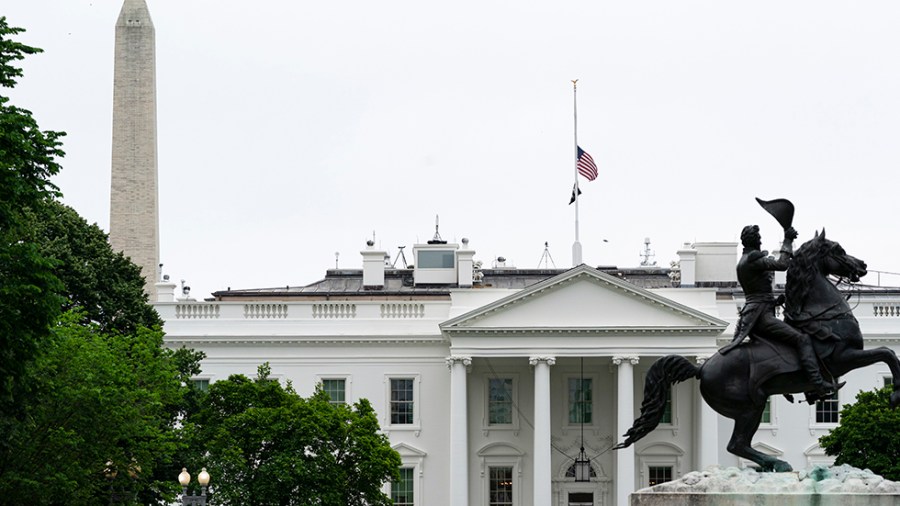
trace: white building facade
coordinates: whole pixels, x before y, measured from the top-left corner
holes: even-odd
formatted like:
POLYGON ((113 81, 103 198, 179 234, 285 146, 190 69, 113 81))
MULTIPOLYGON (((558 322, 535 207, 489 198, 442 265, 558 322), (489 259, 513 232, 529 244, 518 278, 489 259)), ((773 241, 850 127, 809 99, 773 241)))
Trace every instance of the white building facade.
MULTIPOLYGON (((663 424, 631 448, 610 451, 639 414, 646 370, 661 355, 680 354, 700 364, 730 339, 742 297, 733 274, 738 250, 735 243, 697 243, 680 250, 680 280, 668 269, 597 269, 584 265, 567 270, 480 269, 468 247, 437 242, 414 247, 415 268, 395 270, 385 266, 385 252, 370 247, 362 252, 363 269, 329 270, 324 280, 304 287, 217 292, 209 301, 175 300, 173 283, 159 283, 157 309, 165 322, 167 346, 188 346, 206 352, 201 380, 216 381, 237 373, 254 376, 260 363, 269 362, 274 377, 292 381, 299 394, 308 396, 319 383, 336 400, 351 403, 366 397, 379 414, 381 427, 403 459, 402 481, 388 486, 398 505, 426 506, 625 505, 632 491, 712 465, 747 465, 725 450, 732 424, 703 404, 696 380, 675 385, 663 424), (582 448, 591 465, 586 481, 577 481, 574 463, 582 448)), ((780 456, 797 468, 828 461, 816 441, 836 424, 840 404, 854 401, 856 392, 883 386, 891 371, 880 364, 851 373, 836 399, 811 406, 774 398, 753 445, 759 450, 780 456)), ((855 311, 869 347, 886 345, 897 350, 900 337, 900 290, 874 289, 860 293, 855 311)))

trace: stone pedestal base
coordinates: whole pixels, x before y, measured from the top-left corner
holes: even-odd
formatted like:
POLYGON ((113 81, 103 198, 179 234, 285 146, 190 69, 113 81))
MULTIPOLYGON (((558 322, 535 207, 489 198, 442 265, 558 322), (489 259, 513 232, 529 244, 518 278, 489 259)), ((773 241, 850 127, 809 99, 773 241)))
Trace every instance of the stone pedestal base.
POLYGON ((816 466, 808 470, 780 473, 760 473, 752 469, 720 468, 714 466, 702 472, 691 472, 678 480, 639 490, 632 494, 630 500, 631 506, 887 506, 900 506, 900 483, 887 480, 868 471, 844 465, 831 467, 816 466))
POLYGON ((631 494, 631 506, 893 506, 900 505, 900 495, 871 494, 747 494, 737 493, 733 494, 699 493, 655 493, 642 491, 631 494))

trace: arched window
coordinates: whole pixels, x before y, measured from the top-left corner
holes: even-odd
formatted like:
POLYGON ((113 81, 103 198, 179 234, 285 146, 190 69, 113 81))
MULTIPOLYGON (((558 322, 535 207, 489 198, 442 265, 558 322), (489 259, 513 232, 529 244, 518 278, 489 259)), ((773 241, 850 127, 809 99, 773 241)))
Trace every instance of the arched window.
MULTIPOLYGON (((574 461, 569 467, 566 472, 565 477, 574 479, 576 476, 576 467, 574 461)), ((593 464, 590 464, 589 476, 591 479, 598 478, 593 464)))

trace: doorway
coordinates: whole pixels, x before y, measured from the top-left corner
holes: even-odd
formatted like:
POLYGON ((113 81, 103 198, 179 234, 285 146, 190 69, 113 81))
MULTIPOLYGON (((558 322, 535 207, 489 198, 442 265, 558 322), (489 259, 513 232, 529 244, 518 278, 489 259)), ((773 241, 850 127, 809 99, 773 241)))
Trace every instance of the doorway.
POLYGON ((594 496, 592 492, 569 492, 568 495, 567 506, 595 506, 594 500, 594 496))

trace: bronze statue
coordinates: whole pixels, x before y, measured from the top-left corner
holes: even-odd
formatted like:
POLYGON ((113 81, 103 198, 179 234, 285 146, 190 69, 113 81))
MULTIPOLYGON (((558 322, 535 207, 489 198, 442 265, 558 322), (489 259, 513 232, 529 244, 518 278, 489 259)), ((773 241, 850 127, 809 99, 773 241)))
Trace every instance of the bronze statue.
POLYGON ((781 301, 777 301, 773 293, 774 271, 787 271, 793 253, 792 242, 797 236, 796 230, 791 226, 784 228, 784 239, 778 258, 768 256, 767 251, 761 251, 761 238, 758 225, 745 226, 740 236, 744 249, 736 267, 738 280, 744 292, 746 302, 741 311, 732 343, 719 351, 724 355, 750 336, 776 340, 791 345, 797 351, 800 364, 806 373, 812 388, 811 393, 819 398, 823 398, 831 394, 838 386, 824 381, 820 371, 810 337, 775 316, 775 308, 781 301))
MULTIPOLYGON (((748 314, 760 311, 759 315, 745 319, 743 311, 735 341, 698 367, 679 355, 663 356, 651 366, 646 377, 641 414, 615 449, 627 447, 645 436, 658 425, 672 384, 692 378, 700 379, 700 392, 706 403, 720 414, 736 422, 727 448, 729 452, 755 462, 764 471, 792 471, 788 463, 751 448, 753 436, 758 428, 768 396, 776 394, 806 393, 808 401, 813 402, 835 386, 819 382, 801 356, 804 351, 795 346, 796 337, 783 339, 761 329, 777 326, 783 331, 782 324, 760 323, 761 313, 774 320, 775 301, 767 299, 772 291, 740 281, 746 291, 749 286, 759 297, 748 297, 748 303, 763 307, 744 308, 748 314), (742 342, 747 335, 753 336, 748 342, 742 342)), ((866 274, 866 263, 847 254, 839 244, 826 239, 824 230, 797 250, 788 264, 785 292, 785 325, 806 338, 822 364, 822 369, 835 379, 852 370, 880 362, 889 365, 893 378, 892 409, 900 405, 900 362, 893 350, 885 347, 865 350, 859 326, 845 297, 827 277, 836 276, 855 283, 866 274)), ((773 202, 791 212, 772 213, 786 230, 786 238, 794 234, 790 224, 794 209, 787 200, 760 202, 764 208, 773 202)), ((755 278, 748 283, 761 282, 755 278)))

